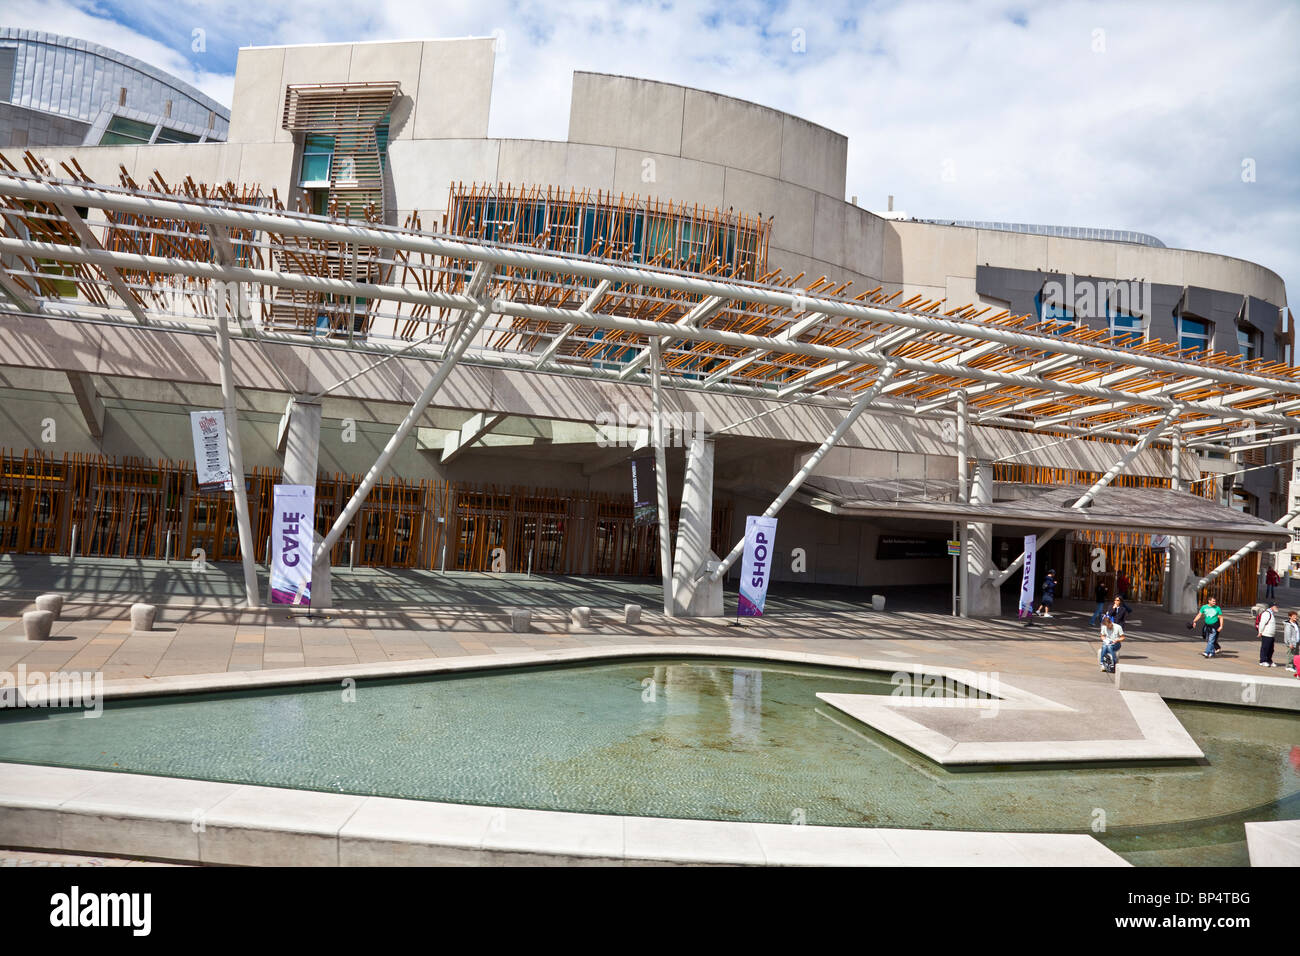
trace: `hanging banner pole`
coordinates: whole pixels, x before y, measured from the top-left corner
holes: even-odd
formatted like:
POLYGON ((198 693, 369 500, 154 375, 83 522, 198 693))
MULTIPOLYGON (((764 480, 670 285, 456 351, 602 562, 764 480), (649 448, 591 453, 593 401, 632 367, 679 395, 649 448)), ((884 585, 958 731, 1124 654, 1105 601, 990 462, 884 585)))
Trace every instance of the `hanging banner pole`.
POLYGON ((271 547, 270 604, 311 605, 311 588, 315 487, 305 485, 277 485, 273 489, 273 510, 271 547))
POLYGON ((1037 538, 1036 533, 1024 536, 1024 561, 1018 609, 1018 616, 1022 619, 1033 617, 1033 590, 1035 577, 1037 538))
POLYGON ((763 614, 770 576, 777 518, 751 515, 746 518, 743 560, 736 617, 759 617, 763 614))

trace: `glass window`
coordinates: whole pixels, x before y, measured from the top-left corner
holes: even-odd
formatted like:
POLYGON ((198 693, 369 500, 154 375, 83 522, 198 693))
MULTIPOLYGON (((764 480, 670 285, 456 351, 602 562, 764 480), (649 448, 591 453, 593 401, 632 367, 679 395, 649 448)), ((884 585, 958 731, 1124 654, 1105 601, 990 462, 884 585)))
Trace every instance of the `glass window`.
POLYGON ((598 235, 603 238, 608 224, 608 215, 602 212, 598 214, 597 208, 593 206, 588 206, 583 209, 582 219, 581 240, 577 250, 586 256, 591 253, 598 235))
POLYGON ((100 145, 125 145, 148 144, 153 137, 154 125, 133 120, 118 116, 114 116, 110 121, 100 141, 100 145))
POLYGON ((11 101, 15 75, 16 47, 0 47, 0 100, 11 101))
POLYGON ((200 140, 199 136, 164 127, 162 127, 159 132, 156 143, 196 143, 200 140))
POLYGON ((331 136, 307 135, 304 141, 304 148, 301 167, 300 186, 312 183, 329 183, 331 167, 335 140, 331 136))
POLYGON ((1206 351, 1210 348, 1211 328, 1210 323, 1201 320, 1183 317, 1179 319, 1179 346, 1180 350, 1191 349, 1206 351))
POLYGON ((1043 300, 1041 289, 1035 298, 1036 308, 1041 322, 1059 323, 1053 332, 1059 334, 1069 331, 1074 327, 1075 318, 1072 310, 1063 303, 1055 303, 1043 300))
POLYGON ((694 268, 699 268, 709 263, 713 257, 709 253, 714 243, 713 230, 708 223, 687 220, 680 223, 678 231, 678 258, 684 261, 693 261, 694 268))
POLYGON ((666 254, 668 258, 667 264, 672 264, 671 260, 676 252, 677 221, 671 217, 652 213, 649 218, 649 223, 642 261, 651 262, 659 255, 666 254))
POLYGON ((1141 317, 1123 314, 1117 314, 1110 317, 1110 334, 1117 344, 1128 347, 1142 342, 1143 338, 1143 321, 1141 317))
POLYGON ((1237 326, 1237 338, 1239 353, 1244 360, 1251 360, 1259 357, 1258 337, 1255 331, 1249 327, 1237 326))
POLYGON ((377 145, 381 163, 381 168, 386 168, 387 152, 390 130, 390 117, 386 114, 382 122, 376 126, 375 130, 377 145))
POLYGON ((546 230, 546 207, 544 202, 525 202, 520 205, 519 214, 519 234, 514 241, 525 243, 531 243, 546 230))

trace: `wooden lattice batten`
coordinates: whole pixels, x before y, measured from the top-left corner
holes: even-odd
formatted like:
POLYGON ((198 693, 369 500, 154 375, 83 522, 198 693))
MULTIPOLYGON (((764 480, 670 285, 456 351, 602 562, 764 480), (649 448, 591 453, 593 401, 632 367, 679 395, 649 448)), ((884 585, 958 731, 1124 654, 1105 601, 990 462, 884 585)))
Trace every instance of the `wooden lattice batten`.
MULTIPOLYGON (((1061 323, 878 285, 864 292, 824 276, 786 275, 766 263, 770 218, 597 191, 534 186, 454 184, 445 229, 476 240, 511 241, 548 252, 550 263, 494 267, 483 297, 500 301, 474 343, 474 352, 532 367, 566 365, 626 380, 646 367, 650 332, 609 329, 583 321, 582 306, 604 315, 660 323, 666 376, 691 385, 737 387, 758 395, 801 401, 829 392, 831 403, 845 403, 877 383, 883 353, 905 361, 884 392, 885 401, 931 415, 952 408, 958 391, 967 390, 972 420, 981 425, 1128 445, 1175 410, 1172 422, 1191 446, 1252 438, 1256 421, 1275 429, 1300 418, 1293 399, 1300 372, 1281 363, 1178 347, 1177 343, 1119 341, 1105 329, 1065 328, 1061 323), (634 278, 601 283, 568 267, 574 257, 672 270, 732 283, 738 294, 720 296, 714 308, 698 288, 634 278), (701 331, 758 336, 764 345, 706 341, 672 329, 703 306, 691 324, 701 331), (874 310, 820 308, 809 315, 798 302, 804 296, 821 296, 874 310), (837 349, 836 357, 806 354, 808 345, 837 349), (742 294, 750 278, 764 288, 761 297, 742 294), (528 314, 521 306, 546 306, 560 314, 528 314), (1065 343, 1090 350, 1080 355, 1063 353, 1065 343)), ((413 342, 443 337, 463 313, 383 291, 367 297, 365 285, 397 285, 405 292, 463 293, 472 270, 468 257, 432 255, 420 247, 420 213, 412 212, 402 228, 380 224, 373 206, 362 211, 369 226, 413 239, 382 252, 339 229, 336 238, 299 237, 274 192, 269 199, 183 183, 174 188, 155 174, 145 188, 197 203, 263 202, 257 235, 230 237, 242 262, 275 273, 353 280, 361 287, 338 295, 290 288, 274 279, 250 291, 260 298, 263 324, 286 331, 413 342)), ((160 301, 172 280, 123 267, 122 274, 56 256, 9 256, 3 266, 13 288, 42 301, 79 296, 82 310, 122 320, 121 305, 165 318, 175 313, 160 301)), ((112 216, 105 245, 112 254, 136 250, 210 262, 214 251, 206 228, 185 214, 183 204, 166 220, 112 216)), ((104 228, 92 198, 90 220, 51 202, 21 200, 11 194, 0 199, 6 236, 71 248, 81 245, 86 231, 104 228)), ((287 118, 303 127, 354 119, 325 109, 305 95, 287 118)), ((63 166, 65 178, 93 193, 97 189, 74 162, 63 166)), ((49 165, 28 153, 27 166, 33 178, 52 179, 49 165)), ((355 117, 364 125, 374 118, 374 110, 355 117)))
POLYGON ((385 121, 400 90, 400 83, 390 82, 291 84, 286 88, 282 127, 297 134, 330 136, 334 140, 329 176, 329 202, 347 217, 370 207, 377 211, 379 222, 383 219, 384 197, 383 162, 377 129, 385 121))
MULTIPOLYGON (((993 462, 993 478, 995 482, 1050 486, 1076 485, 1089 488, 1102 477, 1101 473, 1092 471, 1041 466, 1010 462, 993 462)), ((1170 477, 1130 473, 1124 473, 1113 478, 1110 484, 1116 487, 1149 488, 1171 488, 1170 477)), ((1188 482, 1190 492, 1212 500, 1217 494, 1213 483, 1208 481, 1188 482)))
MULTIPOLYGON (((426 478, 407 480, 396 477, 380 481, 367 497, 348 534, 332 549, 331 560, 336 567, 349 565, 354 540, 358 566, 487 571, 497 569, 498 548, 511 572, 640 576, 658 574, 657 525, 636 525, 626 495, 578 490, 476 484, 426 478)), ((84 557, 163 559, 169 531, 173 534, 173 558, 186 559, 200 548, 208 561, 235 561, 241 557, 232 495, 199 490, 193 463, 80 454, 46 455, 39 452, 0 449, 0 553, 27 554, 68 553, 73 523, 79 528, 77 554, 84 557)), ((245 478, 257 561, 265 562, 273 508, 273 486, 282 478, 280 468, 254 467, 245 478)), ((323 535, 361 481, 358 474, 319 473, 314 524, 323 535)), ((730 540, 733 505, 721 499, 714 506, 711 546, 717 551, 730 540)))
MULTIPOLYGON (((1121 575, 1129 579, 1128 599, 1151 603, 1162 603, 1164 598, 1166 550, 1152 548, 1149 534, 1097 531, 1079 531, 1071 543, 1069 558, 1073 563, 1070 597, 1091 601, 1098 583, 1105 584, 1108 600, 1116 594, 1121 575), (1093 570, 1098 565, 1104 570, 1093 570)), ((1248 606, 1255 602, 1258 589, 1260 553, 1253 552, 1231 567, 1209 586, 1198 591, 1197 601, 1202 603, 1213 594, 1223 606, 1248 606)), ((1215 568, 1232 554, 1231 550, 1213 548, 1208 538, 1194 537, 1190 540, 1191 573, 1198 578, 1215 568)))

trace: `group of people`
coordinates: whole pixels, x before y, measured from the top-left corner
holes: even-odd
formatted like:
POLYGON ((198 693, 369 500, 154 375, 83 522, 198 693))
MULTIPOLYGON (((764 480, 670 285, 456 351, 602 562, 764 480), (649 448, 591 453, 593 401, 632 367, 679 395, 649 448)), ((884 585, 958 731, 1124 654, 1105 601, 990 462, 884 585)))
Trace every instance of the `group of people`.
MULTIPOLYGON (((1259 666, 1267 667, 1285 666, 1290 672, 1300 674, 1297 670, 1300 666, 1300 612, 1291 611, 1283 628, 1284 666, 1274 662, 1279 614, 1276 599, 1269 596, 1267 605, 1255 619, 1256 635, 1260 639, 1259 666)), ((1221 650, 1218 639, 1224 624, 1224 615, 1215 598, 1211 596, 1188 625, 1189 630, 1202 621, 1202 633, 1206 641, 1203 657, 1212 658, 1218 655, 1221 650)))
MULTIPOLYGON (((1267 606, 1255 619, 1256 634, 1260 641, 1259 666, 1268 667, 1285 666, 1290 672, 1300 676, 1300 612, 1290 611, 1282 630, 1284 661, 1282 665, 1274 662, 1279 615, 1274 589, 1278 582, 1277 573, 1270 568, 1266 582, 1267 606)), ((1090 620, 1090 626, 1098 627, 1102 644, 1099 656, 1101 670, 1114 674, 1120 646, 1125 638, 1124 626, 1132 612, 1126 601, 1130 583, 1127 575, 1120 571, 1116 579, 1116 594, 1108 601, 1109 592, 1105 581, 1099 580, 1093 593, 1097 606, 1090 620)), ((1202 656, 1208 659, 1216 656, 1222 651, 1218 640, 1226 620, 1216 598, 1210 597, 1187 626, 1189 630, 1201 623, 1205 647, 1202 656)), ((1025 626, 1032 624, 1034 615, 1049 617, 1058 583, 1053 570, 1049 570, 1042 584, 1039 608, 1026 616, 1025 626)))

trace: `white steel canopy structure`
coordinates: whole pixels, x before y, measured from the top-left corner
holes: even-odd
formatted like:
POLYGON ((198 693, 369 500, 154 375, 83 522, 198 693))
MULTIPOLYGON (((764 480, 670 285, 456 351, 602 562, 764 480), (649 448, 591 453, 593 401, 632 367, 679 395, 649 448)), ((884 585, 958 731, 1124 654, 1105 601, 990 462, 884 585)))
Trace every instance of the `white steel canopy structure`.
MULTIPOLYGON (((367 372, 400 355, 430 358, 437 367, 316 550, 318 563, 329 552, 458 363, 650 387, 660 410, 662 389, 757 399, 771 408, 843 409, 839 422, 767 510, 775 515, 865 409, 958 423, 963 436, 969 425, 1130 445, 1096 484, 1071 500, 1077 513, 1152 443, 1217 448, 1283 438, 1300 424, 1300 372, 1280 363, 1188 350, 1156 341, 1133 345, 1111 335, 989 309, 874 289, 855 295, 822 279, 802 289, 787 277, 757 283, 728 276, 718 262, 689 270, 599 258, 437 232, 297 213, 247 187, 201 188, 189 180, 174 192, 157 180, 153 191, 93 184, 73 160, 62 180, 31 158, 26 175, 0 156, 0 303, 19 313, 163 330, 212 331, 219 334, 227 405, 233 412, 233 378, 226 336, 375 354, 367 372)), ((672 607, 667 495, 662 459, 657 488, 666 610, 672 607)), ((741 542, 719 563, 695 555, 687 574, 717 582, 740 553, 741 542)), ((245 507, 240 512, 240 540, 250 540, 245 507)), ((256 603, 255 581, 245 560, 250 603, 256 603)), ((315 402, 360 372, 310 396, 315 402)))
MULTIPOLYGON (((1 175, 3 289, 11 307, 118 322, 211 327, 213 283, 238 283, 265 321, 277 290, 301 290, 332 298, 314 344, 391 353, 398 349, 446 357, 468 314, 486 307, 487 318, 460 360, 623 381, 644 379, 652 339, 663 345, 663 375, 678 389, 723 391, 785 402, 852 407, 888 364, 898 369, 874 406, 929 417, 950 417, 964 388, 972 417, 984 425, 1137 442, 1157 423, 1180 430, 1189 442, 1221 445, 1291 431, 1300 421, 1300 372, 1285 365, 1218 353, 1196 354, 1156 340, 1130 348, 1101 333, 918 296, 901 302, 877 289, 855 296, 729 279, 665 268, 646 267, 434 233, 256 207, 199 196, 174 196, 19 173, 11 167, 1 175), (75 302, 59 294, 57 285, 72 280, 80 294, 75 302), (485 284, 471 281, 480 265, 490 271, 485 284), (234 238, 234 260, 218 254, 234 238)), ((285 336, 264 324, 246 335, 285 336)))

